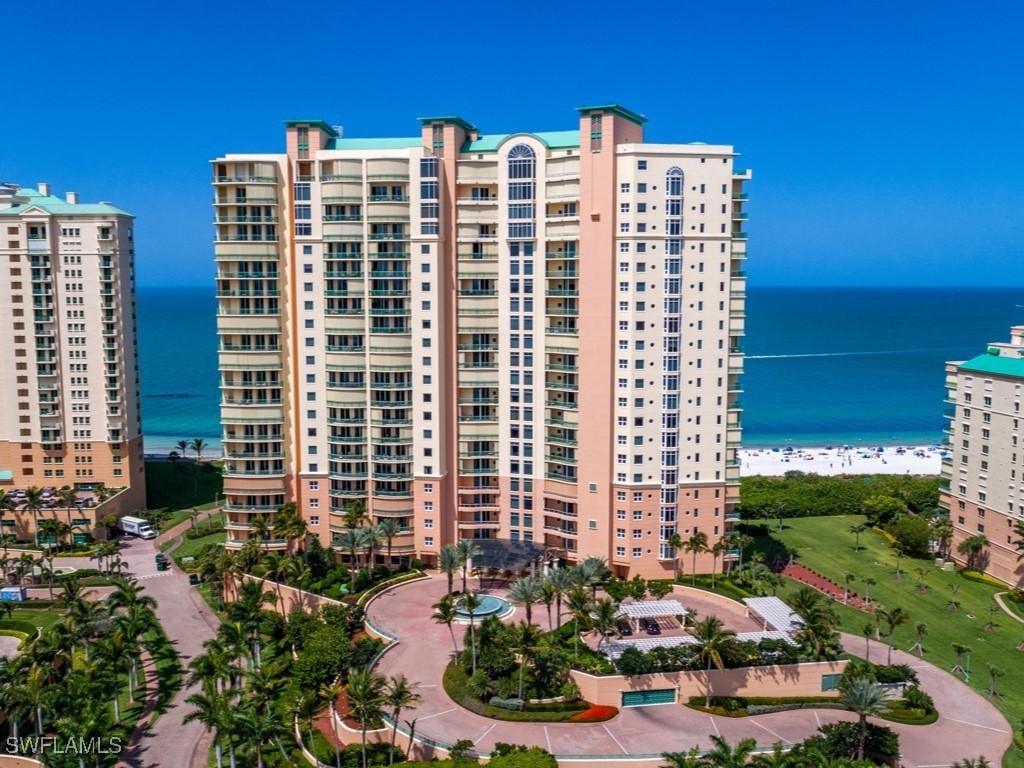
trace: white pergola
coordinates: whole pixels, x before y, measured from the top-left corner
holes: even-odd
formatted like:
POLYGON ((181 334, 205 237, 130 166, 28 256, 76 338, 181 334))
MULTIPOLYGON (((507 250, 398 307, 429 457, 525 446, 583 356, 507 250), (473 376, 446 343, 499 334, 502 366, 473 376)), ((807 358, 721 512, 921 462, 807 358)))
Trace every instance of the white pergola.
POLYGON ((748 617, 753 613, 762 623, 766 632, 770 627, 777 631, 785 633, 796 633, 804 623, 802 617, 783 601, 777 597, 771 596, 769 597, 761 597, 745 598, 743 601, 747 608, 748 617))
POLYGON ((654 600, 652 601, 641 601, 621 604, 619 616, 627 618, 631 623, 634 630, 638 630, 638 623, 640 619, 675 618, 686 614, 682 602, 671 600, 654 600))
MULTIPOLYGON (((676 636, 639 638, 634 640, 624 639, 619 639, 606 644, 602 650, 606 657, 612 660, 619 658, 626 649, 632 647, 643 653, 659 648, 669 648, 700 644, 695 637, 688 635, 676 636)), ((796 644, 789 634, 781 631, 773 630, 769 631, 737 633, 736 637, 737 641, 757 643, 766 639, 780 640, 792 645, 796 644)))

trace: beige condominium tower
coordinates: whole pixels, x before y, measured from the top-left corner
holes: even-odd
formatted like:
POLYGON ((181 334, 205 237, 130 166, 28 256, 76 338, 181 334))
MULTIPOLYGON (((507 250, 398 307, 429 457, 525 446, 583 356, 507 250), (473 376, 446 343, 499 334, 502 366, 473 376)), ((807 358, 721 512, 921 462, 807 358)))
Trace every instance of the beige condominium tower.
POLYGON ((4 346, 4 363, 0 368, 0 494, 4 495, 0 532, 22 541, 35 539, 43 520, 55 518, 65 525, 59 532, 45 525, 38 541, 81 540, 105 535, 98 521, 111 513, 119 514, 145 507, 145 490, 139 403, 135 319, 133 217, 109 203, 83 204, 72 191, 64 199, 51 194, 48 184, 40 183, 35 189, 0 184, 0 275, 6 299, 0 304, 0 337, 4 346))
POLYGON ((983 571, 1013 586, 1020 586, 1024 580, 1024 560, 1020 559, 1017 543, 1022 537, 1016 530, 1024 521, 1024 445, 1020 439, 1023 416, 1021 411, 1024 392, 1024 326, 1012 327, 1010 343, 991 343, 986 352, 967 361, 946 363, 947 402, 951 409, 947 412, 950 455, 943 460, 941 505, 948 510, 953 529, 952 556, 959 562, 983 571), (959 551, 966 540, 966 551, 959 551))
MULTIPOLYGON (((286 121, 286 150, 279 154, 229 154, 212 160, 229 547, 243 544, 257 518, 292 500, 325 546, 335 541, 352 500, 363 500, 370 519, 394 521, 393 554, 434 562, 442 545, 464 539, 571 562, 599 555, 620 575, 661 576, 673 569, 672 537, 704 532, 711 547, 729 530, 738 498, 741 342, 744 331, 745 171, 736 170, 731 146, 644 143, 644 117, 616 104, 580 108, 573 130, 486 135, 457 115, 419 118, 419 134, 408 138, 343 138, 339 129, 317 120, 286 121)), ((700 553, 698 567, 707 571, 730 555, 700 553)), ((284 547, 272 534, 265 547, 284 547)))

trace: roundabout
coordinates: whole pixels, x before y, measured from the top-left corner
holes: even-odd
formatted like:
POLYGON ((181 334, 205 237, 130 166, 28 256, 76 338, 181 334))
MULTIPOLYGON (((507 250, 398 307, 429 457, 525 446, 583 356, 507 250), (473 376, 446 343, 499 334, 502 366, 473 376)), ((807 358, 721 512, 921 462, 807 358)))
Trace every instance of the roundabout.
MULTIPOLYGON (((450 699, 440 682, 453 654, 448 628, 432 620, 432 607, 446 592, 444 579, 436 576, 382 592, 366 609, 371 624, 398 639, 378 661, 378 671, 385 675, 405 674, 423 698, 416 710, 416 741, 442 749, 460 739, 470 739, 478 752, 490 752, 498 742, 543 747, 561 760, 580 762, 662 764, 661 752, 712 747, 711 736, 720 735, 733 744, 744 738, 754 738, 760 748, 769 749, 774 743, 793 744, 808 738, 824 724, 857 719, 852 713, 833 709, 803 709, 737 718, 720 717, 677 705, 623 707, 614 719, 601 723, 555 723, 499 721, 471 712, 450 699)), ((968 756, 965 744, 972 755, 983 754, 996 764, 1012 741, 1011 729, 996 708, 987 700, 944 671, 903 651, 893 650, 893 662, 912 665, 924 687, 933 697, 941 716, 933 725, 902 725, 880 721, 899 734, 905 767, 948 766, 953 760, 968 756)), ((863 653, 865 639, 843 634, 842 643, 852 653, 863 653)), ((468 631, 468 621, 455 629, 460 648, 468 631)), ((549 629, 544 614, 533 618, 543 631, 549 629)), ((500 590, 487 596, 506 603, 500 590)), ((879 650, 887 646, 871 641, 879 650)))

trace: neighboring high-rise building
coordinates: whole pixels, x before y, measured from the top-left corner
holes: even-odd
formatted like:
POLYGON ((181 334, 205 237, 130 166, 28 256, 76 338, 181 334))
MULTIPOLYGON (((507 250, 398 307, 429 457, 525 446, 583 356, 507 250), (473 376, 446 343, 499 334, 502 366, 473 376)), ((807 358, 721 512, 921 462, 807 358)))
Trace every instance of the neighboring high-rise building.
POLYGON ((941 505, 948 510, 953 529, 952 556, 958 562, 971 565, 1011 585, 1018 586, 1024 581, 1024 563, 1019 558, 1015 543, 1021 538, 1015 528, 1024 521, 1024 444, 1020 439, 1022 420, 1021 402, 1024 391, 1024 326, 1012 327, 1010 343, 992 343, 985 353, 964 362, 949 362, 946 367, 947 402, 953 407, 948 413, 949 456, 943 459, 941 505), (964 541, 974 538, 974 551, 960 552, 959 547, 964 541))
POLYGON ((70 527, 69 540, 105 535, 98 521, 111 512, 118 514, 144 508, 145 500, 135 322, 133 217, 109 203, 85 204, 71 191, 64 199, 51 195, 48 183, 33 189, 0 184, 0 277, 6 298, 0 305, 0 334, 5 352, 0 372, 0 490, 15 508, 2 514, 3 533, 32 540, 40 521, 55 517, 70 527), (34 487, 42 491, 39 502, 23 492, 34 487))
MULTIPOLYGON (((577 130, 485 135, 459 116, 420 118, 420 134, 410 138, 348 138, 321 120, 286 121, 286 153, 228 154, 213 161, 228 546, 241 546, 256 519, 293 500, 324 545, 336 542, 351 502, 362 501, 371 520, 392 519, 398 532, 391 541, 393 554, 434 561, 442 546, 466 537, 519 543, 508 550, 531 550, 572 561, 599 555, 621 575, 661 576, 673 569, 672 537, 702 531, 713 546, 734 521, 739 479, 741 338, 744 332, 746 234, 743 230, 746 171, 737 171, 729 145, 644 143, 644 118, 615 104, 580 108, 577 130)), ((700 553, 698 567, 707 570, 731 555, 700 553)), ((285 546, 271 535, 267 547, 285 546)))

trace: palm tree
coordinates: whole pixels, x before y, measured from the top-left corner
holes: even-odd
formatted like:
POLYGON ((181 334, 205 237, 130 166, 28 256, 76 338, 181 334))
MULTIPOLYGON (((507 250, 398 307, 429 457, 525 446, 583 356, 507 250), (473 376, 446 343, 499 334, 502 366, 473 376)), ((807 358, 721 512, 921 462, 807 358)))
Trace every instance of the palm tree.
POLYGON ((545 583, 549 585, 554 595, 555 607, 556 629, 560 629, 562 622, 562 606, 563 598, 571 588, 572 582, 571 574, 568 570, 561 568, 550 570, 545 579, 545 583))
POLYGON ((288 706, 288 713, 294 722, 298 725, 300 736, 305 725, 306 737, 312 745, 313 738, 313 723, 324 705, 320 695, 320 691, 302 690, 288 706))
POLYGON ((475 674, 476 670, 477 648, 475 630, 475 611, 481 606, 482 602, 479 596, 475 593, 466 593, 460 599, 461 609, 467 613, 469 617, 469 622, 471 643, 472 674, 475 674))
POLYGON ((888 645, 887 664, 891 664, 892 645, 894 633, 897 627, 908 622, 910 618, 909 614, 901 607, 896 607, 889 610, 879 608, 876 612, 877 617, 886 623, 887 629, 886 636, 888 645))
POLYGON ((355 592, 355 586, 359 568, 357 558, 357 554, 361 544, 358 529, 352 528, 346 528, 335 534, 335 545, 345 551, 349 556, 349 564, 350 578, 349 593, 355 592))
POLYGON ((991 768, 991 763, 984 756, 980 756, 977 758, 965 758, 952 764, 950 768, 991 768))
POLYGON ((236 720, 239 733, 244 743, 248 744, 255 752, 257 768, 264 768, 263 752, 265 747, 272 743, 276 744, 287 762, 287 756, 281 745, 281 738, 288 735, 288 729, 282 721, 279 712, 274 708, 260 709, 248 704, 243 704, 238 710, 236 720))
POLYGON ((871 603, 870 592, 870 588, 876 585, 878 583, 874 578, 868 577, 864 579, 865 589, 865 596, 864 598, 866 603, 871 603))
POLYGON ((594 602, 591 607, 591 620, 593 628, 598 634, 598 641, 597 646, 599 650, 609 635, 619 636, 618 621, 620 614, 620 605, 610 598, 603 598, 594 602))
POLYGON ((286 613, 281 587, 282 583, 286 583, 298 573, 299 568, 298 561, 289 556, 282 556, 276 553, 270 553, 266 559, 265 566, 265 577, 273 582, 281 612, 286 613))
POLYGON ((610 571, 605 560, 596 556, 589 556, 573 568, 573 575, 577 583, 591 589, 591 598, 596 600, 596 592, 598 587, 607 580, 610 575, 610 571))
POLYGON ((717 573, 717 561, 719 557, 723 557, 729 549, 729 544, 725 538, 720 538, 710 549, 713 559, 713 565, 711 573, 711 589, 715 590, 715 585, 717 573))
POLYGON ((360 498, 351 500, 347 503, 343 517, 343 523, 346 528, 355 529, 360 527, 369 522, 369 518, 367 514, 365 500, 360 498))
POLYGON ((954 673, 958 672, 963 675, 966 682, 968 674, 963 664, 963 657, 971 652, 971 647, 960 643, 954 642, 951 647, 955 654, 955 663, 951 671, 954 673))
POLYGON ((983 534, 977 534, 967 538, 958 545, 957 549, 958 553, 965 556, 965 565, 967 569, 978 570, 978 558, 985 550, 989 544, 988 538, 983 534))
POLYGON ((915 622, 915 642, 913 646, 911 646, 911 651, 917 650, 919 658, 923 658, 924 649, 923 646, 923 641, 927 634, 927 624, 923 622, 915 622))
POLYGON ((858 741, 857 760, 863 760, 867 735, 867 717, 871 715, 878 716, 884 712, 886 705, 886 696, 883 690, 874 682, 865 678, 857 678, 841 694, 840 701, 846 708, 858 715, 859 736, 858 741))
POLYGON ((526 622, 532 623, 532 606, 542 600, 541 580, 530 575, 519 579, 512 584, 508 591, 507 596, 513 604, 525 606, 526 622))
POLYGON ((539 579, 540 587, 540 602, 544 604, 546 608, 548 623, 548 630, 554 630, 553 608, 555 597, 555 589, 551 583, 545 578, 539 579))
POLYGON ((697 643, 696 661, 706 662, 706 699, 705 706, 710 707, 711 690, 710 673, 713 666, 718 669, 724 668, 723 653, 733 646, 735 639, 735 633, 730 630, 725 629, 720 619, 712 615, 695 623, 691 631, 697 643))
POLYGON ((331 724, 335 754, 335 768, 341 768, 341 745, 337 727, 337 713, 336 704, 344 688, 341 683, 336 681, 332 683, 324 684, 319 691, 320 698, 327 701, 329 704, 331 724))
POLYGON ((445 625, 448 627, 453 645, 453 651, 456 656, 458 653, 458 649, 453 627, 453 625, 457 618, 455 602, 451 594, 446 594, 437 602, 432 606, 433 610, 433 618, 435 623, 445 625))
POLYGON ((367 768, 366 733, 371 722, 380 719, 385 699, 386 679, 369 668, 350 670, 347 686, 347 700, 350 712, 359 721, 361 737, 361 768, 367 768))
POLYGON ((459 562, 462 572, 462 592, 466 594, 467 588, 467 580, 473 557, 481 554, 480 548, 470 539, 461 539, 455 546, 459 562))
POLYGON ((867 524, 862 523, 850 525, 848 529, 850 533, 854 534, 855 538, 855 545, 854 549, 856 553, 860 551, 859 539, 860 535, 865 532, 868 528, 867 524))
POLYGON ((388 763, 392 764, 395 751, 399 720, 402 712, 407 709, 413 708, 422 701, 422 696, 415 692, 415 686, 402 674, 389 678, 385 690, 383 703, 392 722, 391 746, 388 763))
POLYGON ((223 763, 222 750, 222 730, 225 718, 226 700, 219 695, 213 690, 206 690, 189 696, 185 700, 193 709, 187 713, 183 721, 186 724, 196 721, 201 723, 207 732, 212 734, 217 768, 222 768, 223 763))
POLYGON ((708 535, 702 531, 695 530, 693 534, 687 539, 684 545, 685 550, 693 555, 692 582, 695 586, 696 580, 696 567, 698 555, 708 551, 708 535))
POLYGON ((567 606, 574 622, 574 634, 573 639, 574 659, 578 660, 580 621, 588 622, 590 618, 591 600, 590 596, 582 586, 577 585, 569 591, 566 598, 567 606))
POLYGON ((702 759, 700 748, 694 745, 688 752, 662 752, 662 758, 667 762, 660 768, 701 768, 707 764, 702 759))
POLYGON ((453 588, 454 574, 459 570, 460 566, 459 555, 454 545, 446 544, 441 549, 438 562, 439 568, 447 577, 447 591, 449 596, 454 592, 453 588))
POLYGON ((673 550, 674 580, 678 582, 681 574, 681 554, 683 551, 684 541, 677 530, 667 539, 667 543, 673 550))
POLYGON ((43 504, 42 490, 34 485, 25 490, 25 496, 23 502, 25 510, 32 514, 34 526, 36 530, 36 543, 39 544, 39 526, 38 515, 42 508, 43 504))
POLYGON ((851 573, 847 573, 844 577, 844 596, 843 603, 846 604, 848 603, 850 592, 850 583, 856 580, 856 574, 851 573))
POLYGON ((180 452, 181 457, 187 458, 187 452, 190 448, 190 444, 188 440, 180 440, 176 442, 176 446, 180 452))
POLYGON ((197 459, 197 463, 201 463, 202 457, 202 453, 207 446, 208 445, 204 439, 200 438, 193 438, 189 447, 196 453, 197 459))
POLYGON ((399 531, 399 527, 393 518, 382 518, 376 527, 380 536, 386 543, 386 556, 387 566, 390 570, 392 562, 392 550, 394 537, 398 535, 399 531))
POLYGON ((756 747, 756 741, 750 737, 740 740, 735 747, 730 746, 724 737, 717 735, 711 735, 711 740, 714 746, 705 756, 705 764, 710 768, 744 768, 756 747))
POLYGON ((949 548, 953 534, 953 526, 950 519, 944 516, 934 518, 932 525, 932 530, 931 535, 938 543, 939 554, 944 558, 948 556, 949 548))
POLYGON ((523 700, 523 693, 524 671, 530 659, 532 659, 541 637, 541 632, 538 627, 527 621, 522 621, 512 628, 512 639, 510 648, 519 658, 518 683, 518 698, 523 700))
POLYGON ((995 697, 999 696, 997 689, 997 679, 1005 674, 1005 671, 1001 668, 990 663, 987 663, 987 668, 990 678, 990 682, 988 690, 989 695, 995 697))
POLYGON ((359 531, 364 550, 366 553, 366 567, 371 570, 376 564, 377 551, 380 546, 383 537, 378 524, 363 527, 359 531))

